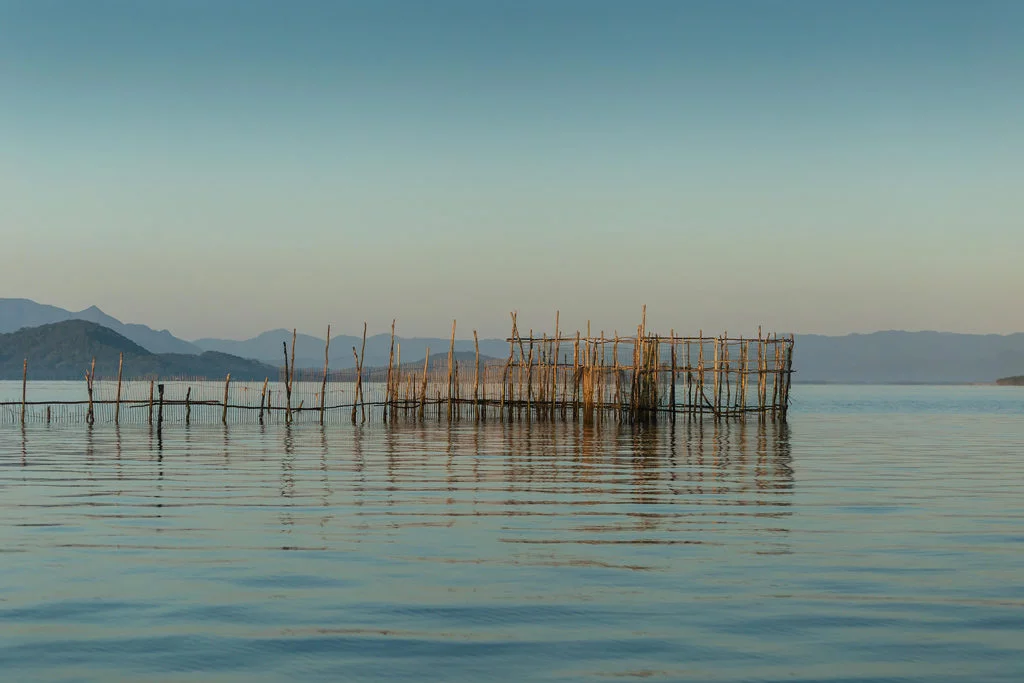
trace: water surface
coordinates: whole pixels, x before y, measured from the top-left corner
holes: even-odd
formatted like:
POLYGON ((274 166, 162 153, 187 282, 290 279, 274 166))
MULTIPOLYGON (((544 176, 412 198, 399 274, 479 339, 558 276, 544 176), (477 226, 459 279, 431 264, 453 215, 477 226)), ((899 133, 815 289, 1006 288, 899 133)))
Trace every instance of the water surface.
POLYGON ((0 428, 0 665, 6 680, 71 681, 483 680, 944 681, 1024 681, 1024 392, 992 387, 799 387, 788 427, 683 422, 642 429, 616 425, 431 423, 426 425, 167 427, 159 435, 145 426, 5 425, 0 428))

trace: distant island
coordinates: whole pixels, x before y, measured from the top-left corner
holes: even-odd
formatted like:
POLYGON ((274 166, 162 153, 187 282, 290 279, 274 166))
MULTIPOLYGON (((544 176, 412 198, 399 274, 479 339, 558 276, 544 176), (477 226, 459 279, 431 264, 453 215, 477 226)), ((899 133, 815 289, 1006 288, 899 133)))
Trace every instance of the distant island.
POLYGON ((1009 377, 1001 378, 996 381, 996 385, 1009 386, 1024 386, 1024 375, 1018 375, 1009 377))

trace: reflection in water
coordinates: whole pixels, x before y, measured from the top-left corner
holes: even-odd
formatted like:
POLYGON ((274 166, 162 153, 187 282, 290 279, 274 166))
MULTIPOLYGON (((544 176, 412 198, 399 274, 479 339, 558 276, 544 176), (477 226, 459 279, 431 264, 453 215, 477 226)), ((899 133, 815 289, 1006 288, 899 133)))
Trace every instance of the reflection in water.
POLYGON ((1020 421, 975 416, 930 421, 911 436, 903 420, 800 421, 793 424, 687 422, 641 427, 550 422, 332 427, 182 425, 69 427, 36 425, 0 431, 0 558, 0 666, 9 680, 258 680, 421 679, 425 670, 450 680, 621 679, 932 681, 966 670, 971 680, 1022 680, 1024 656, 1019 636, 1022 587, 1019 568, 1024 473, 1020 421))

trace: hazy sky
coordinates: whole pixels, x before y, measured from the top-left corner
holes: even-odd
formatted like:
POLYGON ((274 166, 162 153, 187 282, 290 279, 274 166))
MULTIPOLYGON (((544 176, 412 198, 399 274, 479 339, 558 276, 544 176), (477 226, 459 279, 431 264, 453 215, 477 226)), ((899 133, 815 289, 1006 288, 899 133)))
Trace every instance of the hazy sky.
POLYGON ((400 332, 445 335, 453 317, 487 335, 505 333, 508 310, 519 309, 526 326, 549 328, 556 308, 566 324, 629 329, 646 302, 652 327, 749 333, 757 328, 829 333, 897 328, 1006 333, 1024 328, 1024 3, 1018 0, 606 2, 598 0, 357 2, 67 0, 0 0, 0 296, 20 296, 75 309, 93 304, 126 321, 166 327, 179 336, 245 336, 282 325, 320 333, 328 321, 340 332, 355 332, 365 318, 379 332, 397 316, 400 332))

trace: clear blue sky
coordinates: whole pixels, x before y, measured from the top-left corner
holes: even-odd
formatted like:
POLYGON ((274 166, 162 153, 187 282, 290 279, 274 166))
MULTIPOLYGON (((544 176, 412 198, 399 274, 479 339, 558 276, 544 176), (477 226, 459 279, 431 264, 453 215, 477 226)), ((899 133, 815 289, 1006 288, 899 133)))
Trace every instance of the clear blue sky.
POLYGON ((655 327, 749 333, 760 323, 771 329, 831 333, 896 328, 1005 333, 1024 330, 1024 1, 869 1, 605 2, 599 0, 372 2, 0 0, 0 296, 22 296, 74 309, 94 304, 125 320, 169 328, 181 337, 249 335, 278 326, 355 332, 364 318, 380 331, 396 316, 405 334, 446 334, 452 317, 487 334, 504 334, 508 310, 519 309, 528 326, 548 327, 556 307, 567 324, 629 329, 645 302, 655 327))

